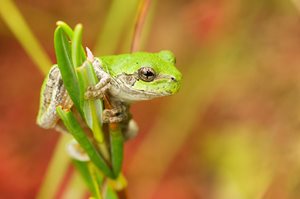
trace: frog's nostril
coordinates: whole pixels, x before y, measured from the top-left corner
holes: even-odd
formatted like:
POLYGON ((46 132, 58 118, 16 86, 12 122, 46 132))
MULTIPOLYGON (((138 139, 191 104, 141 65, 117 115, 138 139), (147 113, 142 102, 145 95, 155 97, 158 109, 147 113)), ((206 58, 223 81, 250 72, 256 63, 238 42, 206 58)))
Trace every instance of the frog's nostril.
POLYGON ((174 78, 176 77, 171 77, 172 82, 173 81, 178 81, 174 78))

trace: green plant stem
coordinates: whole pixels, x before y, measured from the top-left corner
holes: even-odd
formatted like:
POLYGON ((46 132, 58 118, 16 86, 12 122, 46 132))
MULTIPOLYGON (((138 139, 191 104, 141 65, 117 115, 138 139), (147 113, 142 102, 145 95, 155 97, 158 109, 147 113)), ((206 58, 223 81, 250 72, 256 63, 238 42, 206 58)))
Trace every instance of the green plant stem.
POLYGON ((92 182, 95 192, 94 194, 95 194, 96 199, 103 199, 103 197, 101 195, 99 187, 100 187, 99 184, 98 180, 97 179, 97 170, 94 166, 93 164, 89 163, 88 162, 88 167, 90 175, 91 176, 92 182))
MULTIPOLYGON (((82 179, 82 176, 75 170, 66 189, 65 189, 63 194, 61 198, 66 199, 80 199, 84 198, 84 197, 88 190, 87 190, 85 185, 82 179)), ((99 199, 101 199, 100 197, 99 199)))
POLYGON ((20 12, 12 0, 1 0, 0 3, 0 15, 3 19, 6 24, 13 33, 22 46, 33 61, 38 67, 43 74, 47 73, 51 65, 51 61, 37 40, 34 36, 28 25, 22 16, 20 12))
MULTIPOLYGON (((99 100, 83 100, 82 99, 81 104, 84 114, 86 122, 88 125, 92 130, 94 134, 95 139, 100 143, 104 143, 104 137, 101 126, 101 114, 103 110, 102 102, 99 100)), ((88 86, 93 85, 94 85, 99 81, 94 72, 92 64, 88 62, 85 62, 83 66, 77 68, 77 73, 79 86, 81 91, 81 98, 84 98, 85 91, 87 90, 88 86)), ((108 157, 107 160, 109 159, 108 157)))
POLYGON ((92 142, 88 139, 80 125, 77 121, 72 112, 68 110, 66 111, 62 109, 63 108, 59 106, 55 109, 60 118, 63 122, 67 129, 81 146, 83 148, 90 158, 90 159, 103 173, 109 177, 114 179, 118 177, 116 176, 115 176, 113 172, 110 168, 108 164, 102 156, 96 149, 92 142))

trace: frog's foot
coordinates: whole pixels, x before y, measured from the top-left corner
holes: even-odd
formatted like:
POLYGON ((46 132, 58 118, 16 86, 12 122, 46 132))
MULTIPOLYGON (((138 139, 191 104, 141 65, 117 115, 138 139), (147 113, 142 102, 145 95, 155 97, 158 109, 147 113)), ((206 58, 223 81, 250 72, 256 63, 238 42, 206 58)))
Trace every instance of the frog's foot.
POLYGON ((128 119, 128 114, 122 108, 116 107, 118 108, 108 109, 103 110, 102 117, 103 124, 104 123, 119 123, 128 119))
POLYGON ((103 110, 102 117, 103 124, 104 123, 118 123, 126 121, 130 118, 130 114, 127 106, 121 102, 116 101, 112 101, 112 109, 107 109, 103 110))
POLYGON ((136 120, 130 119, 128 123, 127 127, 123 133, 125 140, 129 140, 132 139, 137 136, 139 128, 138 127, 137 123, 134 121, 136 120))
POLYGON ((61 133, 65 134, 69 134, 69 133, 62 121, 63 120, 58 120, 55 126, 54 127, 55 130, 61 133))
POLYGON ((109 78, 104 81, 101 81, 97 84, 93 86, 90 86, 88 87, 86 92, 85 93, 85 99, 103 99, 104 95, 109 88, 110 86, 109 81, 110 83, 110 78, 109 78))
MULTIPOLYGON (((92 86, 89 86, 86 92, 85 93, 85 98, 88 99, 93 99, 100 98, 102 99, 106 91, 110 88, 111 84, 110 83, 112 79, 111 76, 102 69, 101 63, 99 59, 94 59, 94 57, 92 57, 88 58, 94 60, 93 63, 93 67, 96 75, 99 80, 99 81, 96 85, 92 86)), ((88 55, 91 56, 93 55, 88 55)))
POLYGON ((67 150, 69 154, 73 159, 86 162, 86 161, 90 161, 90 159, 86 152, 84 150, 74 138, 68 145, 67 148, 67 150))
POLYGON ((98 90, 94 87, 96 86, 89 86, 87 89, 86 93, 85 91, 85 99, 103 99, 105 93, 107 89, 108 88, 103 87, 102 89, 98 89, 98 90))

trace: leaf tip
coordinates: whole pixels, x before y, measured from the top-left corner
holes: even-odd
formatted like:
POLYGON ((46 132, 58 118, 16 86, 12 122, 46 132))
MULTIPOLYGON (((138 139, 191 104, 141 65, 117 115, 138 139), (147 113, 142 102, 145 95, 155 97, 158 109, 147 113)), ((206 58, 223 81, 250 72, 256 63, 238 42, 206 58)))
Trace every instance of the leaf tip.
POLYGON ((66 23, 64 22, 59 20, 59 21, 56 22, 57 27, 58 26, 60 26, 66 23))

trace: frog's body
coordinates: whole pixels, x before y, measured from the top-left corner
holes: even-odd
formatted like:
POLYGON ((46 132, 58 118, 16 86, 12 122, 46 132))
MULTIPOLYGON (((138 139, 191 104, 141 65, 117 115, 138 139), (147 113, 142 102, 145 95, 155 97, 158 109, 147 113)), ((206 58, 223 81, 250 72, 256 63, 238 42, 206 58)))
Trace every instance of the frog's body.
MULTIPOLYGON (((97 58, 90 57, 90 61, 92 61, 94 69, 99 81, 95 86, 89 88, 86 92, 86 98, 90 99, 97 98, 102 98, 104 94, 108 95, 113 105, 114 109, 110 110, 104 110, 103 115, 103 122, 120 122, 128 124, 130 119, 128 108, 131 103, 136 101, 147 100, 162 96, 170 95, 176 93, 180 87, 181 73, 175 68, 175 57, 170 51, 162 51, 158 53, 136 52, 137 53, 108 56, 97 58)), ((37 120, 37 124, 44 128, 55 128, 59 119, 56 113, 56 107, 59 105, 68 110, 74 105, 64 87, 60 72, 57 66, 53 66, 46 78, 42 87, 41 94, 40 108, 37 120)))

